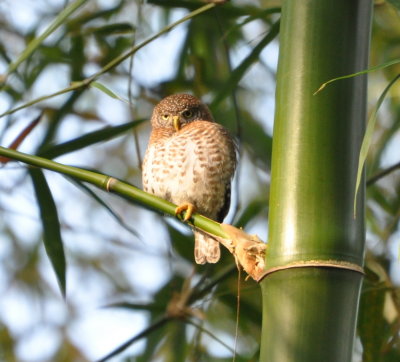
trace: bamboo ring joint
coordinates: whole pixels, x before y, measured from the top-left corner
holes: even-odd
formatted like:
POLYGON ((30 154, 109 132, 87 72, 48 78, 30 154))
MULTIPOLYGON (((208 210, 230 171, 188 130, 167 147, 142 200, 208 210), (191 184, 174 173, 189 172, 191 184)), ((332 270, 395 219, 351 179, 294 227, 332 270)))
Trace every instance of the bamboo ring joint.
POLYGON ((108 179, 107 179, 105 187, 107 192, 111 192, 109 191, 111 190, 113 186, 117 181, 116 179, 112 177, 108 177, 108 179))
POLYGON ((361 266, 351 262, 334 260, 309 260, 307 261, 298 261, 288 264, 280 266, 273 267, 265 270, 259 278, 258 281, 259 282, 265 277, 270 274, 275 272, 287 269, 298 268, 313 267, 334 268, 348 270, 363 274, 365 274, 363 269, 361 266))

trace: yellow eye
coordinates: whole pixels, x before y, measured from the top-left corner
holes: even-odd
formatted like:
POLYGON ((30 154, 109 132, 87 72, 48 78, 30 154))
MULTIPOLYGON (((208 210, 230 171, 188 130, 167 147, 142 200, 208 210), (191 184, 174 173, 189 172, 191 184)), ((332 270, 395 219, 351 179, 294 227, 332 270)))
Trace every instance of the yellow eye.
POLYGON ((185 110, 187 111, 182 112, 182 116, 186 118, 189 118, 193 116, 193 112, 189 110, 185 110))
POLYGON ((167 114, 163 114, 162 117, 163 120, 168 120, 169 119, 169 115, 167 114))

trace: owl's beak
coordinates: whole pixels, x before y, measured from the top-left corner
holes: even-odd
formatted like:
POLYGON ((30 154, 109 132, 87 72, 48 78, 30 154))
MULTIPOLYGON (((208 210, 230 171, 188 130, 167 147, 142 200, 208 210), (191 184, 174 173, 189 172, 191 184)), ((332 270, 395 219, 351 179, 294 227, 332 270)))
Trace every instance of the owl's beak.
POLYGON ((174 116, 172 117, 173 123, 173 125, 176 131, 179 131, 181 127, 180 122, 179 116, 174 116))

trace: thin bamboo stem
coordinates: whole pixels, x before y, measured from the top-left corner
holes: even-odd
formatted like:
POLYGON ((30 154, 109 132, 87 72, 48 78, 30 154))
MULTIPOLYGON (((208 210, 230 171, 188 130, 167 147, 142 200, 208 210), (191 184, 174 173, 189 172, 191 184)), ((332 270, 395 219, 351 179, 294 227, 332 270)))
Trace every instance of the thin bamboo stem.
MULTIPOLYGON (((0 156, 20 161, 29 165, 42 168, 70 176, 81 181, 89 183, 99 188, 108 192, 112 192, 140 204, 162 213, 176 217, 175 213, 176 205, 151 194, 145 192, 132 185, 121 181, 109 176, 80 168, 66 165, 44 158, 27 154, 0 146, 0 156)), ((195 213, 191 219, 192 224, 196 227, 220 237, 228 239, 230 237, 221 228, 219 223, 195 213)))

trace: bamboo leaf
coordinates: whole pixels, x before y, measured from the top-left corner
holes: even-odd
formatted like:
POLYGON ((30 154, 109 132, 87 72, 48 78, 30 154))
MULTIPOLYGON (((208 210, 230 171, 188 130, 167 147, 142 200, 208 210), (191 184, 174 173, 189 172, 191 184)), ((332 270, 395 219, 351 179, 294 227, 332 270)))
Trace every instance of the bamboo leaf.
POLYGON ((211 108, 216 107, 224 98, 228 96, 237 85, 248 70, 258 59, 260 54, 263 50, 277 35, 279 33, 280 21, 278 21, 272 25, 269 31, 254 48, 251 52, 242 62, 232 73, 227 83, 220 92, 216 96, 212 103, 211 108))
POLYGON ((265 21, 267 19, 268 15, 279 13, 281 12, 281 8, 279 7, 274 7, 272 8, 265 9, 260 12, 260 13, 248 15, 243 21, 240 21, 232 27, 232 28, 225 32, 223 36, 226 37, 232 32, 237 30, 243 27, 247 24, 255 20, 256 20, 260 19, 265 21))
POLYGON ((263 128, 260 124, 250 117, 247 117, 247 115, 243 115, 244 125, 241 130, 242 141, 246 144, 252 155, 256 157, 259 161, 265 163, 269 169, 271 165, 272 147, 272 137, 265 132, 263 128))
POLYGON ((125 99, 118 95, 114 92, 108 88, 103 84, 99 82, 92 82, 90 86, 98 89, 109 96, 115 99, 117 99, 126 103, 129 104, 129 101, 125 99))
POLYGON ((71 29, 79 28, 83 25, 85 25, 90 22, 96 20, 104 20, 108 21, 112 16, 118 14, 124 4, 124 0, 122 0, 113 7, 92 12, 83 12, 72 19, 70 19, 67 26, 71 29))
POLYGON ((110 304, 103 306, 103 308, 113 308, 131 310, 136 311, 138 310, 161 314, 161 313, 165 312, 165 304, 163 303, 157 303, 157 301, 154 303, 144 304, 146 303, 139 303, 123 302, 124 301, 110 304))
POLYGON ((41 169, 35 168, 31 168, 29 171, 33 184, 37 201, 38 201, 43 230, 43 240, 45 249, 55 273, 60 288, 63 296, 65 297, 66 293, 66 263, 60 228, 57 209, 49 187, 41 169))
POLYGON ((322 84, 313 94, 314 95, 318 94, 321 91, 328 85, 338 80, 346 79, 354 77, 372 72, 378 70, 386 68, 393 65, 398 64, 400 63, 400 59, 398 58, 373 67, 369 68, 365 70, 347 75, 334 78, 322 84))
POLYGON ((361 340, 363 351, 363 362, 383 361, 388 359, 383 358, 382 352, 385 348, 385 345, 391 338, 392 333, 390 323, 383 317, 385 313, 385 305, 391 297, 390 288, 390 278, 378 260, 373 258, 368 258, 365 269, 366 273, 365 279, 362 290, 358 320, 358 334, 361 340))
POLYGON ((400 78, 400 73, 388 84, 379 98, 370 117, 368 121, 367 126, 361 147, 358 164, 357 173, 356 186, 354 196, 354 217, 356 217, 357 195, 359 188, 361 180, 362 173, 364 166, 368 153, 372 140, 373 133, 375 126, 377 118, 377 114, 381 105, 385 99, 386 95, 395 82, 400 78))
MULTIPOLYGON (((16 150, 21 144, 37 125, 41 119, 43 115, 43 111, 42 113, 27 125, 18 135, 14 140, 8 147, 8 148, 16 150)), ((4 164, 10 161, 12 159, 3 157, 0 156, 0 162, 4 164)))
POLYGON ((107 127, 103 128, 66 142, 59 144, 47 149, 39 154, 42 156, 48 158, 54 158, 67 153, 73 152, 97 143, 106 141, 119 135, 143 123, 146 120, 142 119, 140 120, 132 121, 117 126, 111 127, 107 127))
POLYGON ((84 32, 85 35, 92 34, 106 36, 110 35, 123 34, 127 34, 132 33, 136 30, 135 29, 132 25, 133 24, 128 23, 124 22, 126 23, 119 23, 109 24, 98 27, 90 27, 85 29, 84 32))
POLYGON ((387 324, 382 317, 385 295, 385 291, 377 289, 364 294, 361 300, 359 319, 359 332, 363 347, 363 361, 367 362, 378 361, 380 360, 381 350, 385 340, 389 337, 388 334, 389 329, 387 324))

